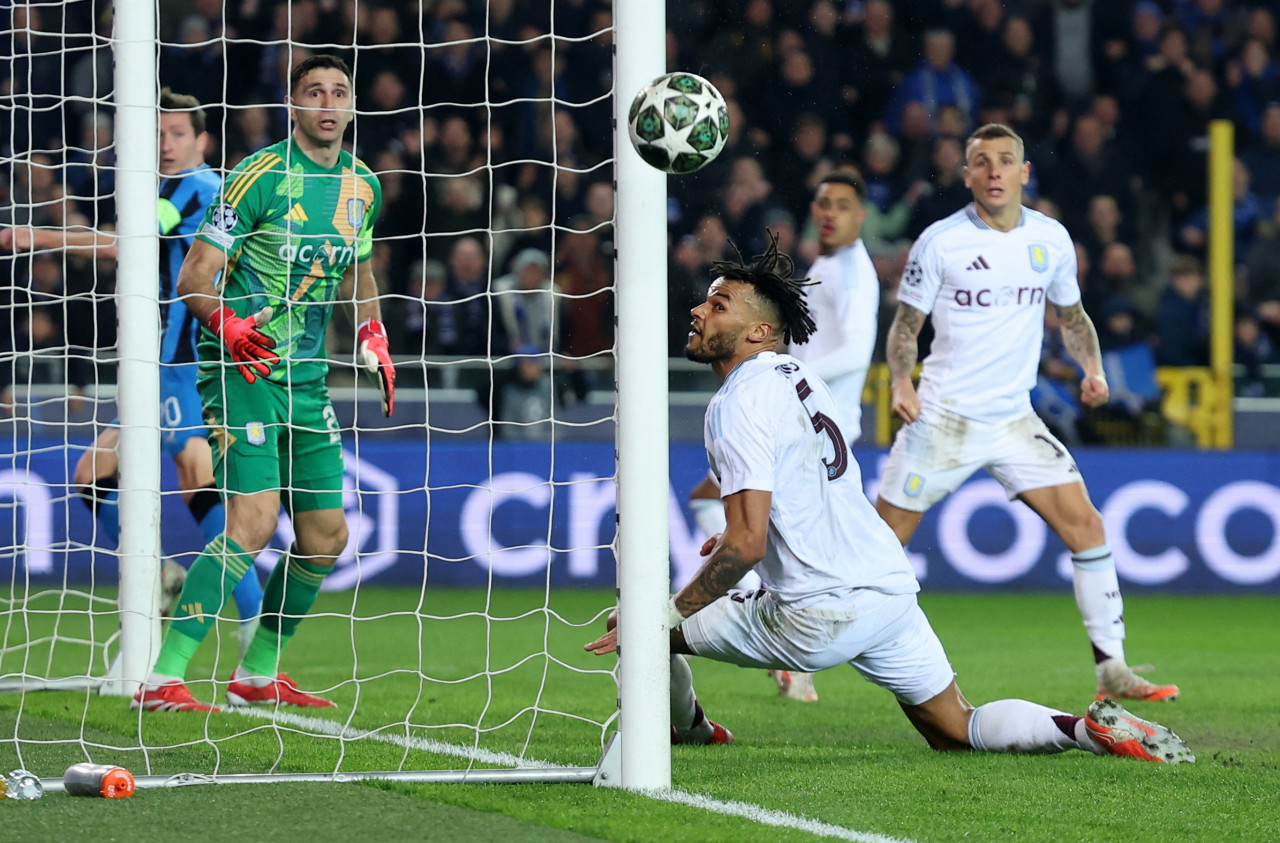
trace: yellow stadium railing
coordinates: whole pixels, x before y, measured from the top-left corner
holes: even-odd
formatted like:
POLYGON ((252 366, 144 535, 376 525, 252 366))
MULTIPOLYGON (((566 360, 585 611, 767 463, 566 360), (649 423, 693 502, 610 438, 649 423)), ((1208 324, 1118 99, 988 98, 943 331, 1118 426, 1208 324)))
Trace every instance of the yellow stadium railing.
MULTIPOLYGON (((1162 391, 1161 413, 1168 422, 1186 430, 1193 436, 1198 448, 1229 449, 1232 439, 1231 405, 1234 392, 1229 381, 1224 385, 1209 367, 1159 367, 1155 377, 1162 391)), ((891 414, 890 374, 886 364, 878 363, 870 366, 862 401, 875 407, 874 436, 876 444, 883 447, 889 446, 901 422, 891 414)))

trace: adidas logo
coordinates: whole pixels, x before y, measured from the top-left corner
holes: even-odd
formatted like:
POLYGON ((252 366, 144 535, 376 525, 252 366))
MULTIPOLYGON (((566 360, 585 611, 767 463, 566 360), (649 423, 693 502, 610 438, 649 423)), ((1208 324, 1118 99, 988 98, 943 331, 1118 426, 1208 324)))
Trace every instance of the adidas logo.
POLYGON ((308 216, 300 203, 296 203, 291 210, 289 214, 290 219, 297 222, 305 222, 309 220, 308 216))
POLYGON ((973 263, 966 267, 966 270, 978 270, 991 269, 990 265, 985 260, 982 256, 979 256, 973 263))

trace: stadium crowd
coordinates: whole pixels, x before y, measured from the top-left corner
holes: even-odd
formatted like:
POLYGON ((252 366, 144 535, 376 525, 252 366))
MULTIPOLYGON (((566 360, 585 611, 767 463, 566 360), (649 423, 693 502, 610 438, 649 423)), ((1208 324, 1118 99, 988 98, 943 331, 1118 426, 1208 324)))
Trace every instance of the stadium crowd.
MULTIPOLYGON (((906 250, 924 227, 970 201, 963 183, 964 138, 982 122, 1009 123, 1025 138, 1033 174, 1026 201, 1065 224, 1077 244, 1080 284, 1106 351, 1140 348, 1160 365, 1204 365, 1208 360, 1206 157, 1208 122, 1222 117, 1235 123, 1236 360, 1246 368, 1241 390, 1261 394, 1261 365, 1276 361, 1280 333, 1280 63, 1276 3, 1262 0, 689 0, 668 5, 667 66, 710 77, 730 103, 731 135, 720 159, 696 174, 669 179, 670 351, 681 354, 690 307, 702 298, 710 262, 726 257, 728 240, 755 255, 770 228, 803 266, 817 255, 808 208, 817 180, 834 169, 856 168, 865 180, 867 217, 862 233, 883 284, 882 315, 891 318, 906 250)), ((574 363, 608 356, 612 337, 611 4, 597 0, 445 0, 416 4, 317 0, 177 0, 161 3, 160 83, 206 102, 213 166, 225 168, 286 134, 284 100, 288 67, 309 48, 342 54, 354 69, 359 115, 352 136, 354 151, 380 176, 385 197, 375 253, 393 354, 412 359, 426 355, 513 356, 515 375, 480 393, 497 395, 545 375, 546 351, 564 355, 563 401, 590 389, 593 366, 574 363), (530 308, 503 301, 502 290, 555 290, 530 308)), ((11 106, 0 111, 0 226, 111 226, 114 216, 109 3, 73 0, 60 7, 9 5, 0 10, 0 46, 11 69, 0 91, 11 106)), ((4 268, 0 338, 8 370, 39 348, 70 347, 69 384, 81 387, 95 377, 94 350, 114 344, 113 265, 55 253, 13 257, 2 237, 4 268)), ((1043 369, 1051 382, 1066 358, 1047 341, 1043 369)))

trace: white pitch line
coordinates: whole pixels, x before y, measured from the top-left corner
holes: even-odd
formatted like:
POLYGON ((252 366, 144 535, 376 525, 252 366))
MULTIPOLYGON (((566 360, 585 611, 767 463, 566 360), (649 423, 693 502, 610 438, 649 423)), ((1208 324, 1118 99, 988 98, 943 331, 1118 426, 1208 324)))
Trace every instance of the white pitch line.
MULTIPOLYGON (((521 758, 512 754, 447 743, 427 738, 353 729, 333 721, 284 711, 240 707, 228 710, 246 716, 283 723, 329 736, 352 740, 372 740, 412 749, 484 763, 519 768, 564 768, 559 764, 535 759, 521 758)), ((716 813, 740 817, 769 826, 790 828, 858 843, 913 843, 908 839, 858 831, 747 803, 722 801, 701 795, 678 790, 638 790, 643 795, 659 800, 687 805, 716 813)))

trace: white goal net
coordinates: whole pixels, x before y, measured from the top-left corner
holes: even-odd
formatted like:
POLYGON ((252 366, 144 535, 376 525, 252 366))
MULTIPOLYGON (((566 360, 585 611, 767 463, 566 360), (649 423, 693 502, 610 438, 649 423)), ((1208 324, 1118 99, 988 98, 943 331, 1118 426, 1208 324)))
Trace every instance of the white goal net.
MULTIPOLYGON (((667 786, 670 775, 666 742, 637 738, 601 765, 611 734, 667 734, 665 636, 661 631, 668 578, 665 336, 654 341, 628 325, 665 325, 663 180, 629 151, 615 157, 615 90, 631 91, 663 71, 663 17, 639 3, 385 3, 345 0, 230 2, 71 1, 15 4, 0 12, 0 38, 11 68, 0 113, 0 535, 0 711, 11 721, 2 752, 44 778, 83 758, 129 767, 142 784, 375 775, 413 779, 536 780, 667 786), (165 225, 163 144, 156 145, 161 87, 199 99, 210 138, 205 160, 220 175, 291 131, 284 99, 291 65, 315 52, 340 56, 352 67, 357 109, 347 146, 379 176, 384 199, 371 256, 398 376, 394 416, 383 418, 378 395, 353 365, 354 324, 341 304, 328 331, 329 389, 345 459, 343 506, 351 539, 280 664, 301 687, 335 701, 334 709, 229 708, 222 702, 246 627, 230 599, 185 676, 195 697, 223 705, 223 713, 140 714, 126 703, 154 661, 162 629, 161 572, 189 566, 206 545, 196 505, 162 446, 158 376, 170 352, 154 339, 176 299, 161 264, 180 234, 165 225), (583 653, 619 594, 636 631, 625 631, 620 663, 583 653), (649 252, 643 276, 629 279, 627 248, 649 252)), ((252 573, 263 583, 295 536, 284 513, 252 573)))

